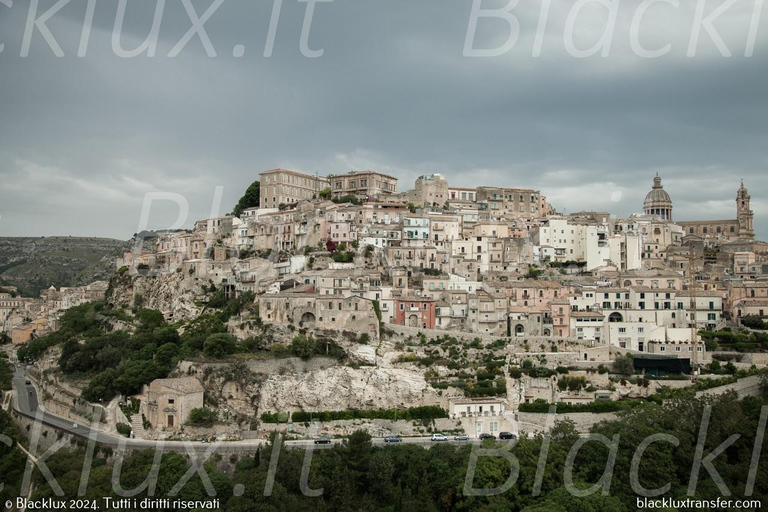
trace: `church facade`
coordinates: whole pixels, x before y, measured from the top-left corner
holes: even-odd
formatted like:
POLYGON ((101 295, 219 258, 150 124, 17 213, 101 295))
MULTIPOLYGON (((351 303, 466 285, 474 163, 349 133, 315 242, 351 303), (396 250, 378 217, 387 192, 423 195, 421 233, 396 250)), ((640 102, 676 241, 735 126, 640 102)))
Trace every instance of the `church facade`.
MULTIPOLYGON (((755 236, 753 221, 754 215, 750 207, 750 196, 743 182, 737 192, 736 203, 737 218, 732 220, 678 221, 674 223, 683 228, 686 237, 694 237, 702 239, 720 239, 728 241, 737 240, 753 240, 755 236)), ((673 204, 669 195, 663 188, 659 174, 654 179, 653 187, 646 197, 644 204, 644 213, 657 216, 664 220, 672 221, 673 204)))

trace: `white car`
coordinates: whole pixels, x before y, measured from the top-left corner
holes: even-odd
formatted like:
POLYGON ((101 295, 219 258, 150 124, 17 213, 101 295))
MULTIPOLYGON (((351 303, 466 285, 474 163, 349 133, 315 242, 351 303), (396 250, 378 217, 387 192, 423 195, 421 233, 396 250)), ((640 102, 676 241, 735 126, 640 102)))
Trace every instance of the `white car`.
POLYGON ((448 441, 448 437, 444 435, 439 433, 432 434, 431 441, 448 441))

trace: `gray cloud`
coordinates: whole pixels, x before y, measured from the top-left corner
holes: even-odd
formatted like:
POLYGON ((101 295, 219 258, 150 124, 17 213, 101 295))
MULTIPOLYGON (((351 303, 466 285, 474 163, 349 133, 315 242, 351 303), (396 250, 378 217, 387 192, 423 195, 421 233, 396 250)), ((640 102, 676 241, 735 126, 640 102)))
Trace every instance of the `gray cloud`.
MULTIPOLYGON (((515 12, 522 26, 519 42, 508 54, 493 58, 464 58, 462 54, 472 1, 337 0, 317 5, 309 46, 326 50, 322 59, 306 59, 298 51, 305 4, 284 0, 272 58, 263 58, 273 1, 225 2, 205 26, 219 57, 208 58, 196 36, 176 59, 165 56, 191 25, 179 0, 167 1, 156 58, 120 59, 112 51, 110 41, 116 2, 97 4, 87 57, 76 57, 86 4, 74 0, 47 23, 66 55, 56 59, 39 33, 34 33, 29 58, 19 58, 29 3, 17 0, 11 9, 0 4, 0 119, 0 235, 97 235, 126 238, 136 231, 145 192, 170 191, 188 197, 191 218, 208 216, 215 186, 224 185, 224 208, 230 207, 261 170, 281 166, 323 173, 370 167, 399 176, 403 190, 421 173, 442 172, 455 185, 505 185, 540 188, 560 210, 601 209, 623 216, 640 210, 653 175, 659 171, 675 203, 676 219, 732 218, 735 214, 735 192, 742 177, 751 191, 759 236, 768 239, 768 207, 765 146, 768 104, 764 90, 768 77, 768 13, 764 13, 753 58, 743 57, 752 8, 751 0, 742 0, 715 24, 734 56, 724 59, 704 31, 696 58, 685 57, 694 13, 693 2, 678 9, 658 3, 641 27, 641 43, 653 49, 672 43, 670 55, 656 59, 639 59, 629 48, 629 25, 639 0, 622 2, 610 56, 578 59, 567 54, 563 44, 564 21, 572 3, 553 2, 541 58, 530 57, 541 1, 522 0, 515 12), (246 46, 242 59, 231 56, 236 43, 246 46)), ((123 38, 126 49, 136 47, 149 32, 154 2, 130 3, 123 38)), ((589 8, 578 19, 575 44, 586 49, 601 35, 606 15, 600 8, 589 8)), ((479 22, 477 47, 496 47, 506 40, 507 23, 491 18, 479 22)), ((162 228, 175 220, 175 210, 167 204, 152 213, 153 227, 162 228)), ((506 1, 484 0, 483 7, 504 6, 506 1)), ((211 2, 194 0, 199 15, 211 2)), ((55 2, 40 0, 40 13, 55 2)))

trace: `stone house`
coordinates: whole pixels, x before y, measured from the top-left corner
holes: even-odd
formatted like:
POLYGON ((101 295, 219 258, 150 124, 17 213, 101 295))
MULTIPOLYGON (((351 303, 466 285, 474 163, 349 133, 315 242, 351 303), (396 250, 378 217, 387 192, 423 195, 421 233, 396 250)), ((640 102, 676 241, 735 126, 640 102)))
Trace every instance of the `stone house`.
POLYGON ((434 329, 436 322, 436 300, 427 298, 414 296, 412 297, 405 297, 395 300, 395 324, 426 329, 434 329))

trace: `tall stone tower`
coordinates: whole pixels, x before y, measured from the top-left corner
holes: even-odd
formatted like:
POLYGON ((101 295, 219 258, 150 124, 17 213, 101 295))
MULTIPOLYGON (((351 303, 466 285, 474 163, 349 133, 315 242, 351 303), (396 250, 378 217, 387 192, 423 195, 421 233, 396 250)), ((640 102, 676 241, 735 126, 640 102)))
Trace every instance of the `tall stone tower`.
POLYGON ((743 240, 753 240, 755 236, 753 221, 754 214, 750 207, 750 197, 747 188, 746 190, 742 179, 741 186, 737 193, 737 207, 739 227, 739 238, 743 240))

